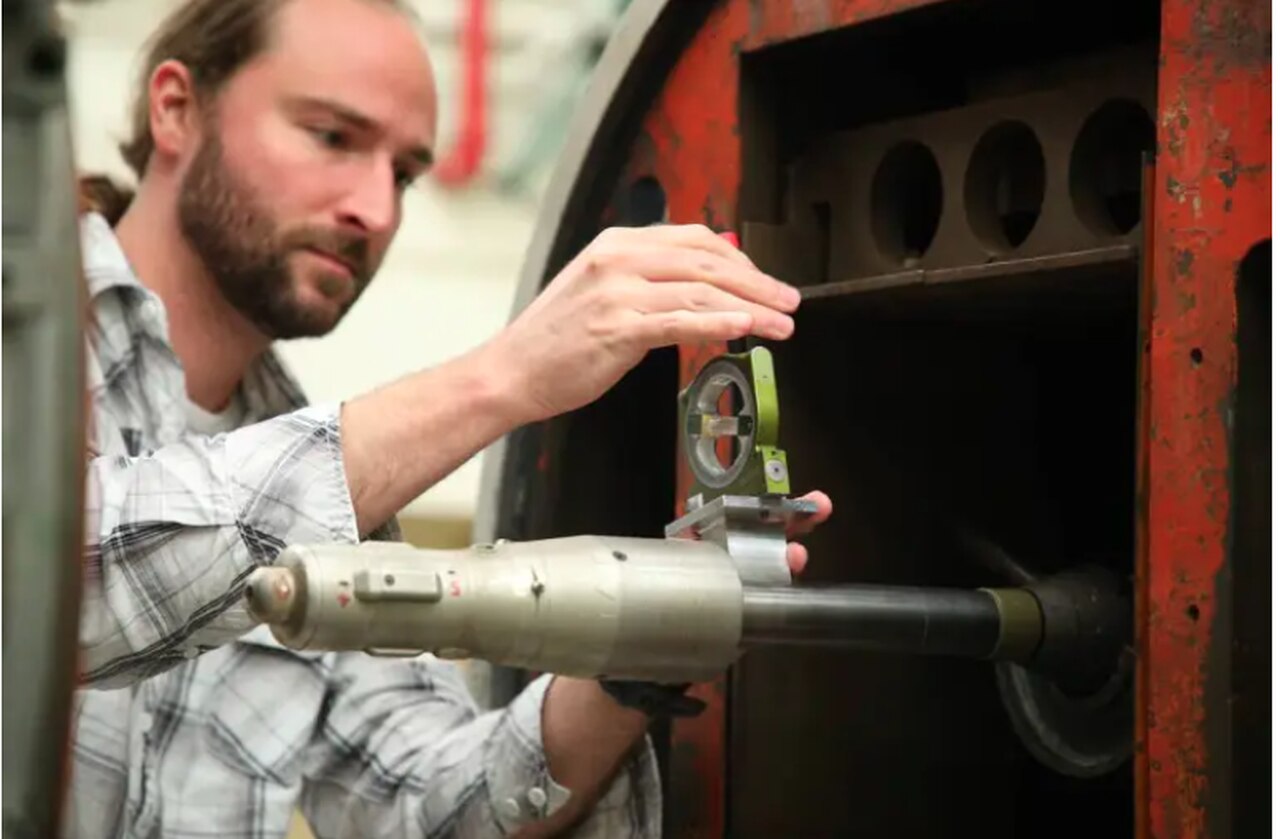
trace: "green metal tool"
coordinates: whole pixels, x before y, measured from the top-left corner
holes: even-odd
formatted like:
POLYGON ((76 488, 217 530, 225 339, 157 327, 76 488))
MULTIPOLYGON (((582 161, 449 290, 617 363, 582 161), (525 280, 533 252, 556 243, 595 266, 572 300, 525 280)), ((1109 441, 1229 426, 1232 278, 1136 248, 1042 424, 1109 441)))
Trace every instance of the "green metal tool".
POLYGON ((680 442, 694 479, 690 501, 698 507, 722 495, 749 496, 785 496, 791 492, 785 451, 778 447, 779 407, 772 355, 765 347, 755 347, 746 352, 722 355, 709 362, 679 395, 680 442), (731 440, 729 457, 722 460, 719 444, 726 439, 731 440))

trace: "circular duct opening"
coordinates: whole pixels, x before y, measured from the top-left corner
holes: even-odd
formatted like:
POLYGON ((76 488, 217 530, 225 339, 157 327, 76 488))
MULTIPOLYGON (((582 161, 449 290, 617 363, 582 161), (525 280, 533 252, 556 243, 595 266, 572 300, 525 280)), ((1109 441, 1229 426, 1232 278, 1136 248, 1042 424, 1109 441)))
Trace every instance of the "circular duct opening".
POLYGON ((665 191, 658 180, 651 176, 642 176, 633 182, 627 190, 625 209, 625 224, 629 226, 647 226, 665 223, 667 216, 667 203, 665 191))
POLYGON ((1141 206, 1142 155, 1154 149, 1155 129, 1152 119, 1142 106, 1132 100, 1112 100, 1099 107, 1085 122, 1076 140, 1071 156, 1069 176, 1071 198, 1078 217, 1093 232, 1103 235, 1123 235, 1134 229, 1140 220, 1141 206))
POLYGON ((882 255, 894 264, 910 266, 927 252, 937 231, 941 215, 943 191, 941 172, 931 150, 917 141, 906 141, 894 146, 884 157, 877 169, 872 182, 871 205, 872 231, 875 242, 882 255))
POLYGON ((1019 247, 1029 236, 1040 217, 1045 193, 1046 168, 1042 148, 1034 131, 1024 123, 1009 120, 996 125, 986 131, 974 148, 965 177, 965 210, 971 229, 984 246, 993 253, 1006 253, 1019 247))

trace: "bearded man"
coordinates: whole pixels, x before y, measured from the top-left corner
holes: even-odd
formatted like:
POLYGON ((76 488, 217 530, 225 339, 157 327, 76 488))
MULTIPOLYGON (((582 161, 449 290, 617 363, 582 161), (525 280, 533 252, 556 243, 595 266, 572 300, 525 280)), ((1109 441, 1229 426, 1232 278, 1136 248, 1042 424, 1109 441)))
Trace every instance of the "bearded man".
MULTIPOLYGON (((538 836, 576 827, 583 836, 657 836, 661 794, 646 725, 662 709, 586 680, 543 675, 504 708, 480 713, 453 666, 429 656, 410 660, 290 652, 247 616, 242 600, 245 578, 291 543, 354 543, 367 538, 397 538, 394 516, 404 505, 505 433, 596 400, 655 347, 682 342, 789 337, 799 296, 703 226, 608 230, 566 266, 534 303, 497 336, 459 358, 336 405, 310 405, 271 349, 275 340, 329 333, 368 287, 400 223, 403 191, 429 169, 435 144, 436 100, 432 69, 412 17, 396 0, 186 0, 160 25, 147 52, 124 156, 140 180, 135 196, 113 193, 102 180, 87 182, 82 248, 92 309, 89 341, 93 431, 87 481, 87 549, 81 641, 84 686, 77 696, 73 724, 74 754, 63 834, 76 837, 281 837, 299 807, 318 836, 538 836)), ((830 500, 818 492, 813 526, 830 515, 830 500)), ((793 567, 804 565, 804 548, 791 545, 793 567)))

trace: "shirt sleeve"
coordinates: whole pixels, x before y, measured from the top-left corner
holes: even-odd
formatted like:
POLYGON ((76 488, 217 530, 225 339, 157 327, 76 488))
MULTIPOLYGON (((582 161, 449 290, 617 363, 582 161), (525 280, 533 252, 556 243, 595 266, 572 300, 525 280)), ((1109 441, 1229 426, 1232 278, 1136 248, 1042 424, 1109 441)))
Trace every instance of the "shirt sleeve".
MULTIPOLYGON (((317 837, 373 836, 386 837, 506 837, 526 824, 550 816, 568 800, 571 793, 549 776, 541 735, 542 708, 551 676, 537 678, 505 708, 481 712, 468 692, 456 666, 428 656, 396 663, 348 654, 335 665, 329 711, 317 730, 305 767, 301 808, 317 837)), ((605 793, 571 834, 576 837, 659 837, 661 830, 661 790, 653 746, 647 736, 613 779, 605 793)))
POLYGON ((140 457, 102 456, 89 460, 86 485, 85 549, 80 645, 82 679, 89 687, 114 688, 142 680, 240 635, 255 625, 242 600, 245 579, 256 566, 270 563, 288 543, 357 543, 358 528, 342 462, 338 406, 314 406, 210 438, 193 436, 140 457))

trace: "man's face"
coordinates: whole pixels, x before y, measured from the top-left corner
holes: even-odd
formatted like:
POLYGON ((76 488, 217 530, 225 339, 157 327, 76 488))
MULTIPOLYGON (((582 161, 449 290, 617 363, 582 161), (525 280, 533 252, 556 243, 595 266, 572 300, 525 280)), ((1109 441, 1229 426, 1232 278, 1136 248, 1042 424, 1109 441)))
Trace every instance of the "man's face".
POLYGON ((273 339, 312 336, 330 332, 363 291, 378 268, 400 223, 402 191, 428 167, 435 136, 436 115, 433 75, 412 23, 397 11, 372 0, 292 0, 277 14, 269 47, 233 77, 213 103, 204 103, 201 141, 183 172, 178 203, 180 229, 230 302, 261 331, 273 339))

